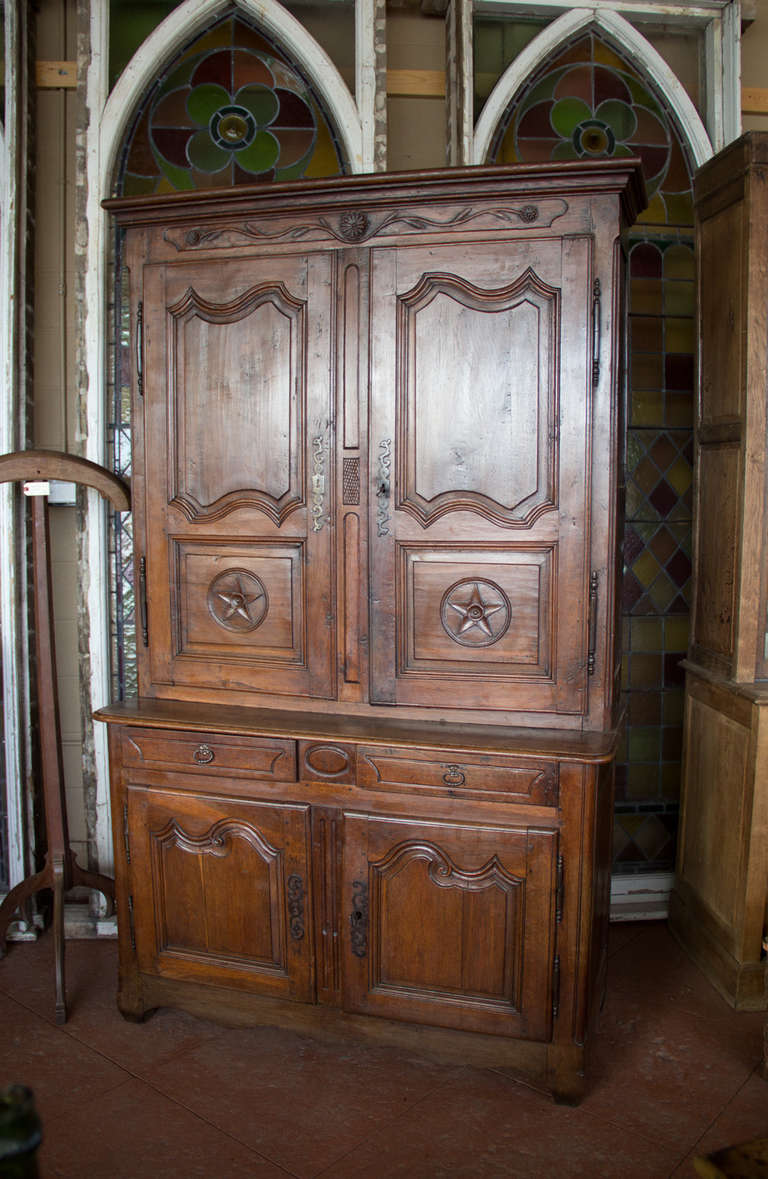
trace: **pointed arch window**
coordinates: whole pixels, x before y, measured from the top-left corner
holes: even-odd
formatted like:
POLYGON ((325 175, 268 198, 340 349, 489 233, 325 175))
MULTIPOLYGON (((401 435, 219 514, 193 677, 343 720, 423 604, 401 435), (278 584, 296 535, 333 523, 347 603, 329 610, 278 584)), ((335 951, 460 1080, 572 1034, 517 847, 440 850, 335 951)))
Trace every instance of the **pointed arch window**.
POLYGON ((146 95, 120 154, 114 191, 124 195, 331 176, 350 172, 349 163, 323 102, 295 62, 291 62, 273 39, 238 16, 230 15, 220 19, 189 43, 169 64, 146 95))

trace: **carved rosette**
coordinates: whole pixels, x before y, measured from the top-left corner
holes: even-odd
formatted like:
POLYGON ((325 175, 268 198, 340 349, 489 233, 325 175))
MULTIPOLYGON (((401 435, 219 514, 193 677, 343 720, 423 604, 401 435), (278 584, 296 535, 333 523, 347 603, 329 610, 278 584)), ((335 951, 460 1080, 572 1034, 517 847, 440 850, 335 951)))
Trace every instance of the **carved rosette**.
POLYGON ((441 621, 444 629, 451 639, 465 646, 482 647, 493 645, 507 632, 511 619, 511 607, 508 597, 497 583, 476 579, 464 579, 453 584, 443 596, 440 608, 441 621))
POLYGON ((260 579, 250 572, 240 569, 231 569, 222 573, 213 580, 208 588, 207 599, 208 608, 211 616, 218 624, 228 630, 243 633, 252 631, 259 627, 266 617, 269 607, 268 595, 264 586, 260 579))

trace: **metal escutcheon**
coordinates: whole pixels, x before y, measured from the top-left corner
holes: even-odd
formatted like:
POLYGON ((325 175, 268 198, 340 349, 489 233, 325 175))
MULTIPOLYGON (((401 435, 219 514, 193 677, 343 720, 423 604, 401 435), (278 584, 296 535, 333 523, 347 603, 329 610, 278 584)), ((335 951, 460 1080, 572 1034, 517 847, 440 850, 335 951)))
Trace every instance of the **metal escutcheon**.
POLYGON ((450 786, 461 786, 465 784, 466 778, 460 766, 455 764, 451 764, 447 766, 447 771, 443 776, 443 781, 450 786))

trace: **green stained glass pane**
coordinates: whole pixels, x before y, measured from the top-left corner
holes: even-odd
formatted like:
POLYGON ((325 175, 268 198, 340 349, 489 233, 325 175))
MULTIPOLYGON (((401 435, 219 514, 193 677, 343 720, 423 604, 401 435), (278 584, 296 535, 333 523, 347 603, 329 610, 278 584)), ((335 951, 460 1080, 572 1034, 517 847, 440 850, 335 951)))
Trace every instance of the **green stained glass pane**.
POLYGON ((557 142, 550 150, 550 159, 558 161, 564 161, 579 158, 573 143, 569 140, 557 142))
POLYGON ((184 62, 169 74, 161 85, 158 93, 161 95, 167 94, 188 84, 192 73, 196 64, 196 59, 192 58, 184 62))
POLYGON ((273 90, 265 86, 248 86, 240 90, 237 95, 237 103, 247 109, 254 117, 258 126, 265 127, 273 121, 279 110, 279 100, 273 90))
POLYGON ((221 171, 230 162, 231 156, 230 152, 214 143, 207 131, 198 131, 190 140, 187 151, 190 162, 193 167, 204 173, 213 173, 221 171))
POLYGON ((648 90, 637 77, 628 74, 623 78, 629 90, 633 100, 637 105, 649 109, 663 121, 664 117, 660 107, 648 90))
POLYGON ((632 108, 622 101, 616 100, 606 100, 599 105, 595 112, 595 117, 605 122, 614 133, 618 141, 627 140, 633 135, 637 126, 637 117, 632 108))
POLYGON ((244 170, 253 174, 257 174, 268 171, 275 166, 279 158, 280 150, 279 142, 274 135, 267 131, 259 131, 251 144, 235 153, 237 164, 244 170))
POLYGON ((158 156, 158 164, 161 174, 169 183, 173 189, 178 189, 183 191, 193 189, 195 186, 191 176, 187 170, 174 165, 158 156))
POLYGON ((683 194, 667 194, 665 198, 668 214, 669 223, 687 227, 693 223, 693 201, 691 192, 683 194))
POLYGON ((201 126, 206 126, 215 113, 222 107, 229 104, 230 100, 228 92, 221 86, 210 83, 203 83, 190 91, 186 104, 189 115, 201 126))
POLYGON ((556 102, 551 112, 551 122, 554 129, 563 137, 571 136, 575 129, 585 120, 591 117, 591 109, 586 103, 577 98, 567 98, 556 102))

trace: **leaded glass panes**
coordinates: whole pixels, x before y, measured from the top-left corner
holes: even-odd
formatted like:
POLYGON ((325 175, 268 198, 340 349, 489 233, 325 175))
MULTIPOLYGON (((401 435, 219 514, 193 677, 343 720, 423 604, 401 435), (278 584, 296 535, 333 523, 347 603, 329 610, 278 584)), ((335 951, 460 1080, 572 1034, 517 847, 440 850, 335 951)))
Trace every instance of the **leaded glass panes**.
POLYGON ((693 384, 695 348, 695 272, 691 170, 674 122, 663 102, 628 60, 590 31, 561 46, 525 84, 498 123, 488 162, 520 162, 638 156, 642 162, 650 204, 631 233, 630 250, 625 566, 623 590, 623 669, 628 721, 617 770, 617 804, 614 856, 617 870, 638 871, 672 867, 679 800, 683 678, 680 663, 687 649, 691 562, 693 384))
POLYGON ((501 163, 636 156, 642 160, 650 207, 641 215, 640 224, 692 226, 693 214, 690 170, 673 123, 662 103, 628 61, 591 32, 576 38, 540 69, 513 101, 497 127, 487 161, 501 163))
POLYGON ((218 21, 176 57, 156 83, 138 115, 122 154, 115 190, 122 195, 216 187, 336 175, 349 171, 341 147, 321 102, 299 70, 266 35, 235 16, 218 21))

